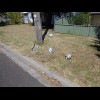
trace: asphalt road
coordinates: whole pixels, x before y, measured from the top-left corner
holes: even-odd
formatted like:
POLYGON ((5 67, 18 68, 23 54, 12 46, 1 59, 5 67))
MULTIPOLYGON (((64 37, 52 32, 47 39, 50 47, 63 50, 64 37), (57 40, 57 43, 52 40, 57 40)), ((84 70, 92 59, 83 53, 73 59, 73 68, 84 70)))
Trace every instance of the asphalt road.
POLYGON ((9 58, 5 55, 2 53, 0 53, 0 87, 44 87, 44 85, 37 80, 25 71, 19 66, 9 58))

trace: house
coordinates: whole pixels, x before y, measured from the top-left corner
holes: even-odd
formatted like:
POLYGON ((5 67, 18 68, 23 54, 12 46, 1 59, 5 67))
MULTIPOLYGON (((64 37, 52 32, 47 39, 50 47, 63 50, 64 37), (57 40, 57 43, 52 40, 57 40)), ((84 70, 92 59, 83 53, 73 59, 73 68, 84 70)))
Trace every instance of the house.
POLYGON ((30 12, 24 12, 20 13, 23 15, 23 22, 26 23, 30 23, 31 22, 32 23, 33 22, 32 13, 30 12))
POLYGON ((90 18, 90 22, 91 26, 100 26, 100 12, 91 12, 90 18))

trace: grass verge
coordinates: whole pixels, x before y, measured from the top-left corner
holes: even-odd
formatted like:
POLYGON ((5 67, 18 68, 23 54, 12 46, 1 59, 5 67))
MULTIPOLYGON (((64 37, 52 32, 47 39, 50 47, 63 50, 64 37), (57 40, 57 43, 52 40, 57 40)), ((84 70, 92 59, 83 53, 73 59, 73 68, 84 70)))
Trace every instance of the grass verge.
MULTIPOLYGON (((60 75, 66 79, 68 79, 72 81, 73 82, 75 82, 82 86, 100 86, 100 57, 96 56, 99 55, 100 55, 100 51, 96 50, 97 49, 92 46, 96 44, 95 43, 94 41, 98 39, 87 37, 73 35, 63 34, 53 32, 55 31, 49 30, 49 33, 51 33, 54 35, 51 37, 49 37, 48 34, 47 34, 43 44, 38 46, 38 48, 37 52, 33 52, 32 49, 33 46, 36 41, 35 31, 34 26, 24 25, 10 25, 8 26, 0 27, 0 40, 1 42, 6 44, 15 49, 20 53, 33 59, 37 61, 44 66, 50 68, 48 69, 55 72, 55 73, 60 75), (65 55, 66 53, 70 53, 72 54, 72 58, 71 60, 67 60, 65 59, 65 55), (49 46, 55 48, 55 52, 52 54, 51 55, 48 51, 49 46)), ((44 33, 44 30, 43 31, 44 33)))

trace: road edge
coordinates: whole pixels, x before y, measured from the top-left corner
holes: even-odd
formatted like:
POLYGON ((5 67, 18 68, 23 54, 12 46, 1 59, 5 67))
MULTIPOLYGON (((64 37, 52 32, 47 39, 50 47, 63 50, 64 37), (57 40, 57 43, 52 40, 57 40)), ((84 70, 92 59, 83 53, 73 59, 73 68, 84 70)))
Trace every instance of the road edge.
POLYGON ((20 66, 26 71, 30 74, 47 87, 53 87, 53 85, 48 83, 47 82, 44 78, 43 80, 43 77, 40 75, 34 70, 32 70, 34 69, 29 66, 31 66, 40 71, 46 74, 50 77, 51 77, 56 80, 60 82, 63 86, 64 87, 80 87, 78 84, 74 83, 69 80, 65 80, 64 78, 60 76, 55 74, 55 73, 50 71, 46 68, 39 64, 35 61, 32 59, 27 57, 20 54, 15 50, 8 46, 2 43, 0 43, 0 49, 3 51, 1 52, 7 55, 7 56, 20 66))

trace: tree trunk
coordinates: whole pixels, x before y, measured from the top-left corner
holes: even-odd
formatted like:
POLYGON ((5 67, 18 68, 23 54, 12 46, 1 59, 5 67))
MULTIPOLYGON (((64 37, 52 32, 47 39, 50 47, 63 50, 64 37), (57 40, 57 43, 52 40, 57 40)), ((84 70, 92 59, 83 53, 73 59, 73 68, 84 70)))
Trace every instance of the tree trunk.
POLYGON ((43 42, 42 39, 42 30, 41 25, 40 12, 34 12, 34 20, 36 33, 36 38, 37 42, 42 43, 43 42))
POLYGON ((48 32, 48 31, 51 26, 52 14, 52 12, 47 12, 49 13, 44 13, 44 17, 46 18, 46 29, 43 35, 42 36, 42 41, 44 41, 45 37, 48 32))
POLYGON ((31 14, 33 21, 33 27, 34 25, 34 14, 32 12, 31 14))

